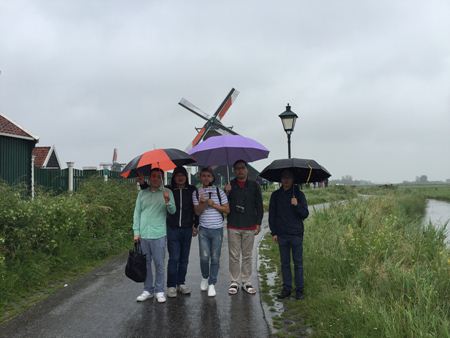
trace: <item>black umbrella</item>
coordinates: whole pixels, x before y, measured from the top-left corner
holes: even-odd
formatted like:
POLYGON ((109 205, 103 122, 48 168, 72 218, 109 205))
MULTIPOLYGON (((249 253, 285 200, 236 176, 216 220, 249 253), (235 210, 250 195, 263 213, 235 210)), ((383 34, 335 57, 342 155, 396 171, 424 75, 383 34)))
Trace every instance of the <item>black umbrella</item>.
POLYGON ((331 175, 326 169, 315 161, 310 159, 304 159, 293 158, 287 159, 275 160, 262 171, 259 176, 273 182, 281 182, 281 173, 286 169, 290 169, 294 174, 294 183, 297 184, 319 182, 321 182, 330 177, 331 175))

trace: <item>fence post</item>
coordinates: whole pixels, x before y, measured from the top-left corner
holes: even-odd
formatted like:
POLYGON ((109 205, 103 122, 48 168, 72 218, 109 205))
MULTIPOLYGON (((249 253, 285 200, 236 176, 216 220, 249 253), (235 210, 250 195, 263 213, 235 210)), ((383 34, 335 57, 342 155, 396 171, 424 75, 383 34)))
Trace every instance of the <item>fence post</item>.
POLYGON ((103 165, 103 177, 105 182, 109 181, 108 180, 108 165, 103 165))
POLYGON ((34 199, 35 195, 35 180, 34 171, 35 157, 37 156, 33 155, 31 157, 31 198, 34 199))
POLYGON ((66 162, 68 167, 68 190, 69 192, 73 192, 74 182, 74 162, 66 162))

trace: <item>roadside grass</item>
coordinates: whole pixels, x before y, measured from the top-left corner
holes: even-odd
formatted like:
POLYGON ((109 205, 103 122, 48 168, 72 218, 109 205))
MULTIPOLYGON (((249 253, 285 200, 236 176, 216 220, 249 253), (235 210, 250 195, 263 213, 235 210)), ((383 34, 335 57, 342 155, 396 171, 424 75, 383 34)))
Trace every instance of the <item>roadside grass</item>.
MULTIPOLYGON (((305 335, 308 329, 312 329, 312 335, 318 337, 450 337, 450 253, 444 242, 444 233, 430 225, 424 227, 421 222, 425 209, 425 194, 395 191, 386 195, 363 200, 351 200, 344 204, 335 204, 326 209, 316 212, 305 224, 304 255, 305 286, 306 296, 305 301, 288 300, 283 302, 283 311, 272 320, 278 337, 295 337, 305 335)), ((261 289, 263 300, 269 299, 274 302, 273 295, 281 290, 281 281, 278 250, 269 233, 261 242, 260 253, 264 268, 263 272, 275 272, 275 283, 268 283, 266 273, 261 273, 261 289)))
POLYGON ((0 322, 7 320, 47 296, 55 290, 112 256, 123 252, 130 245, 132 213, 137 192, 135 185, 122 181, 111 180, 107 182, 94 178, 85 182, 79 191, 73 194, 54 195, 43 192, 38 193, 34 200, 26 199, 19 191, 4 184, 0 185, 0 322))

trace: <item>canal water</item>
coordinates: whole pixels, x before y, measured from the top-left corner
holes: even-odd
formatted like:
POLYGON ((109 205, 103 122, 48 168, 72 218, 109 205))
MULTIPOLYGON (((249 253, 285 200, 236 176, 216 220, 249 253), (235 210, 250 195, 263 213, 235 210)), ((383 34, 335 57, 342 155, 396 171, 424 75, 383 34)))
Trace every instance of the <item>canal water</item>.
POLYGON ((424 223, 427 224, 431 222, 434 226, 442 228, 447 224, 446 229, 446 243, 450 246, 450 203, 433 199, 429 199, 427 202, 426 213, 424 219, 424 223))

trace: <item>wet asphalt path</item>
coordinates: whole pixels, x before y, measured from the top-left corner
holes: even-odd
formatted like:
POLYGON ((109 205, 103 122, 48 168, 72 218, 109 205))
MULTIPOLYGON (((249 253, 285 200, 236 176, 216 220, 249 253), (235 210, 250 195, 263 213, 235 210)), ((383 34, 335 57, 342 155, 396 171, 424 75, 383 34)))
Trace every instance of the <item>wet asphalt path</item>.
MULTIPOLYGON (((174 337, 269 337, 269 329, 264 317, 259 295, 249 295, 240 290, 237 295, 229 296, 227 291, 229 282, 228 267, 228 249, 225 230, 218 281, 216 286, 217 296, 213 298, 207 296, 206 292, 201 292, 199 286, 201 278, 199 262, 198 237, 193 238, 186 282, 193 289, 190 296, 179 296, 174 299, 169 299, 163 304, 158 304, 154 299, 141 303, 136 302, 136 297, 142 290, 143 284, 134 283, 124 276, 125 255, 116 258, 31 308, 23 314, 0 327, 0 337, 174 337)), ((259 242, 260 234, 255 242, 253 285, 258 286, 256 270, 256 242, 259 242)), ((268 227, 265 220, 263 226, 268 227)))

